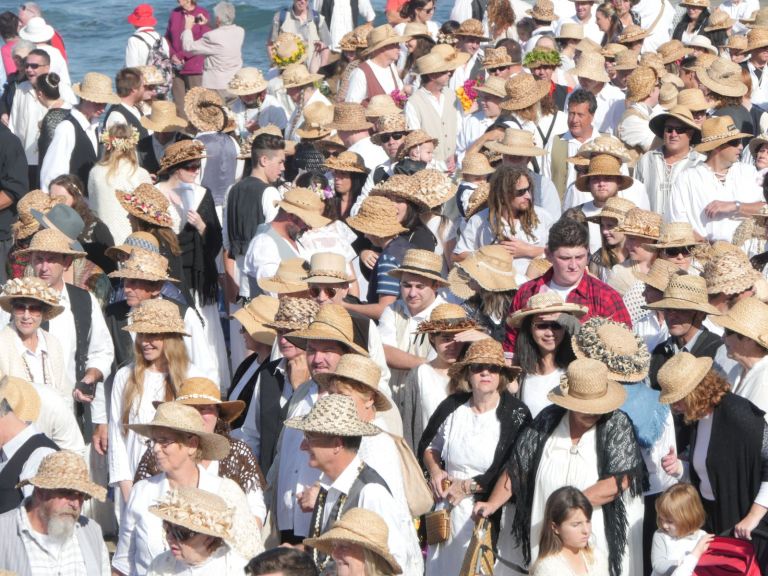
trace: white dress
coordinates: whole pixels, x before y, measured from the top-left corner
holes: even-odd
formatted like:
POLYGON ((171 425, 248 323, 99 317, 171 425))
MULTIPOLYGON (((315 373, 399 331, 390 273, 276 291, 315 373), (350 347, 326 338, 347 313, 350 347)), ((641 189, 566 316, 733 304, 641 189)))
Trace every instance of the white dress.
MULTIPOLYGON (((556 554, 540 560, 536 563, 531 572, 531 576, 579 576, 569 568, 570 567, 559 554, 556 554)), ((588 576, 607 576, 609 568, 606 557, 598 551, 594 550, 591 562, 587 562, 584 554, 581 555, 587 566, 588 576)))
POLYGON ((525 379, 522 386, 521 399, 530 410, 532 418, 535 418, 543 409, 551 404, 546 395, 555 387, 559 386, 561 377, 565 372, 562 368, 558 368, 548 375, 526 374, 525 379))
MULTIPOLYGON (((481 414, 474 414, 468 402, 454 411, 440 427, 429 448, 439 452, 445 464, 448 475, 457 480, 469 479, 486 471, 492 464, 496 447, 500 437, 500 423, 494 409, 481 414)), ((474 527, 471 517, 474 501, 471 497, 466 497, 450 512, 451 532, 447 541, 441 544, 428 547, 426 566, 426 576, 444 576, 450 574, 456 574, 463 561, 474 527)))
POLYGON ((420 406, 416 408, 421 411, 422 419, 425 426, 441 402, 447 397, 450 378, 446 375, 439 374, 427 362, 418 367, 417 372, 420 406))

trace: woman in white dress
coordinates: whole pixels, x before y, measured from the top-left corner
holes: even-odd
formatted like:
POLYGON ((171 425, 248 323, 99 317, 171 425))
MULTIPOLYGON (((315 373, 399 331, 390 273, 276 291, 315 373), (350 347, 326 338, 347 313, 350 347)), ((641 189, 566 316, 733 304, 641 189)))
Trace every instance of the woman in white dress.
POLYGON ((433 0, 408 0, 401 6, 400 15, 405 21, 398 24, 393 28, 398 35, 403 35, 406 26, 408 22, 416 22, 426 26, 434 41, 438 41, 439 25, 433 19, 437 2, 433 0))
POLYGON ((490 490, 503 467, 504 455, 509 453, 520 432, 530 421, 530 414, 527 408, 507 391, 508 383, 519 371, 506 365, 501 344, 491 339, 484 339, 471 344, 462 362, 454 363, 448 374, 455 380, 460 391, 450 396, 440 404, 427 425, 419 447, 419 453, 430 476, 430 483, 437 502, 436 508, 450 510, 450 532, 446 541, 427 548, 426 576, 454 574, 461 565, 473 532, 472 514, 475 498, 480 498, 490 490))

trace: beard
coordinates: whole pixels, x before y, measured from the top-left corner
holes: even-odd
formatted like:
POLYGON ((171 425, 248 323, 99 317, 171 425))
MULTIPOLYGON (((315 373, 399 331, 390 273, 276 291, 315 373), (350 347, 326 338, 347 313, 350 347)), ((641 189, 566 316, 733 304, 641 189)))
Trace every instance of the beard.
POLYGON ((70 515, 63 515, 59 514, 50 517, 47 524, 48 536, 60 542, 63 542, 71 538, 74 532, 74 528, 77 518, 70 515))

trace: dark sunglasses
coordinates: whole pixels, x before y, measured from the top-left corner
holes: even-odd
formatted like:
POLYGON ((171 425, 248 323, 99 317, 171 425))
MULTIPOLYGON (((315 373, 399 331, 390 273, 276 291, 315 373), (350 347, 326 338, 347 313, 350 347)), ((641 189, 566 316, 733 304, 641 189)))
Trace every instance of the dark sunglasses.
POLYGON ((392 133, 378 135, 382 143, 388 143, 391 139, 398 141, 403 138, 405 134, 402 132, 396 132, 392 133))
POLYGON ((479 374, 485 371, 493 374, 497 374, 501 372, 502 367, 498 365, 490 364, 470 364, 469 369, 472 374, 479 374))
POLYGON ((532 188, 529 184, 529 186, 524 188, 518 189, 515 190, 515 197, 521 197, 527 194, 531 194, 532 196, 532 188))
POLYGON ((43 309, 43 305, 39 304, 29 303, 31 304, 17 302, 12 304, 12 308, 14 312, 19 313, 29 312, 32 313, 42 313, 43 309))
POLYGON ((687 246, 681 247, 672 247, 663 249, 664 254, 669 257, 676 257, 680 255, 687 257, 691 255, 691 248, 687 246))
POLYGON ((189 171, 196 171, 201 169, 201 162, 189 162, 180 165, 179 168, 182 169, 189 171))
POLYGON ((691 132, 692 128, 685 126, 672 126, 668 125, 664 127, 664 132, 669 134, 673 133, 682 134, 691 132))
POLYGON ((723 333, 724 337, 733 336, 731 335, 737 334, 736 332, 730 329, 726 328, 724 328, 724 332, 723 333))
POLYGON ((163 524, 163 528, 166 534, 170 536, 178 542, 183 542, 187 541, 199 533, 184 527, 164 521, 163 524))
POLYGON ((30 63, 28 62, 24 64, 25 69, 29 69, 36 70, 41 67, 45 66, 44 64, 34 63, 30 63))
POLYGON ((419 9, 419 10, 424 12, 428 14, 430 14, 434 13, 435 9, 434 6, 433 8, 427 9, 423 8, 419 9))
POLYGON ((542 322, 538 323, 534 323, 533 325, 535 329, 543 331, 545 330, 549 330, 553 331, 562 330, 563 328, 559 323, 555 322, 542 322))
POLYGON ((338 293, 338 289, 334 287, 325 287, 311 286, 309 289, 310 296, 313 298, 317 298, 323 291, 331 299, 335 297, 338 293))

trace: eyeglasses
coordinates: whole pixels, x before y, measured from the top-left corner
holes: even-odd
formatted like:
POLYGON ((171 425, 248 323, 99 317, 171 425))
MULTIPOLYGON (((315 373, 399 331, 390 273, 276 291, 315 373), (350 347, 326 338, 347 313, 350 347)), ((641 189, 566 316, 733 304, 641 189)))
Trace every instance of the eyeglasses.
POLYGON ((171 538, 178 542, 184 542, 189 540, 200 533, 196 532, 184 527, 165 521, 163 523, 163 528, 167 536, 171 536, 171 538))
POLYGON ((492 364, 470 364, 469 369, 472 374, 479 374, 485 371, 493 374, 497 374, 501 372, 502 367, 498 365, 492 364))
POLYGON ((201 169, 201 162, 189 162, 179 166, 180 169, 183 169, 189 171, 197 171, 201 169))
POLYGON ((738 147, 742 144, 741 139, 734 139, 736 140, 732 140, 725 143, 725 146, 730 147, 738 147))
POLYGON ((536 330, 544 331, 547 330, 556 331, 564 329, 559 323, 555 322, 541 322, 539 323, 534 323, 533 325, 536 330))
POLYGON ((402 132, 395 132, 393 133, 378 135, 382 143, 389 143, 390 139, 398 141, 402 139, 406 135, 402 132))
POLYGON ((145 441, 145 445, 148 449, 152 449, 154 445, 158 445, 165 448, 172 444, 180 442, 175 438, 151 438, 145 441))
POLYGON ((685 126, 666 125, 664 128, 664 132, 669 134, 673 133, 682 134, 691 132, 692 128, 685 126))
POLYGON ((517 189, 515 191, 515 197, 521 197, 527 194, 532 194, 532 187, 529 185, 528 187, 517 189))
POLYGON ((43 310, 43 304, 25 303, 17 302, 12 304, 12 309, 14 313, 19 314, 23 314, 28 311, 31 314, 41 314, 43 310))
POLYGON ((672 247, 663 249, 664 254, 669 257, 676 257, 681 255, 688 258, 691 254, 691 248, 688 246, 684 246, 682 247, 672 247))
POLYGON ((36 70, 41 67, 45 66, 45 64, 26 62, 24 65, 25 69, 29 69, 36 70))
POLYGON ((330 287, 322 286, 324 287, 315 286, 311 286, 309 289, 310 296, 313 298, 318 298, 323 291, 329 298, 333 299, 338 293, 339 289, 334 287, 330 287))

